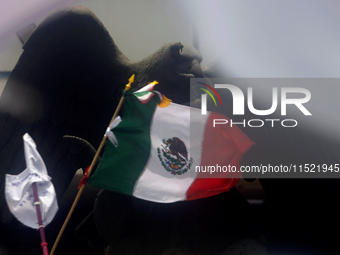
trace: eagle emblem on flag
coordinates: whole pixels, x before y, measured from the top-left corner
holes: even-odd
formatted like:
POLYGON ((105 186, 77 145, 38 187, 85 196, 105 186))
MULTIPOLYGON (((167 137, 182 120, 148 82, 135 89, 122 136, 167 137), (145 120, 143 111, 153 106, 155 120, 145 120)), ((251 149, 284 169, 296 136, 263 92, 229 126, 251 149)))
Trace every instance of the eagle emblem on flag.
POLYGON ((188 159, 188 152, 185 144, 179 137, 173 137, 168 139, 163 139, 161 146, 157 148, 158 157, 161 162, 162 166, 169 172, 174 175, 181 175, 186 173, 190 168, 193 162, 192 158, 188 159))

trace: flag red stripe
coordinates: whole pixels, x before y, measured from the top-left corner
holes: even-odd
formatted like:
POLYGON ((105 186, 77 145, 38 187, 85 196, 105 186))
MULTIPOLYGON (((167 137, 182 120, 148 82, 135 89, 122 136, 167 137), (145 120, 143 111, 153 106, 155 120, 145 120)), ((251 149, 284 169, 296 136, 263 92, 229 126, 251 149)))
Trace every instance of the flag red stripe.
POLYGON ((204 134, 201 161, 201 169, 203 167, 214 166, 216 170, 219 166, 222 171, 223 168, 226 172, 221 171, 211 174, 208 172, 199 172, 195 180, 187 191, 187 200, 192 200, 206 197, 218 194, 227 191, 237 183, 241 175, 239 171, 239 164, 243 155, 254 143, 236 126, 230 127, 230 122, 228 118, 218 113, 211 113, 207 121, 204 134), (228 124, 220 124, 213 127, 213 119, 228 119, 228 124), (229 170, 236 170, 236 172, 229 172, 229 170))

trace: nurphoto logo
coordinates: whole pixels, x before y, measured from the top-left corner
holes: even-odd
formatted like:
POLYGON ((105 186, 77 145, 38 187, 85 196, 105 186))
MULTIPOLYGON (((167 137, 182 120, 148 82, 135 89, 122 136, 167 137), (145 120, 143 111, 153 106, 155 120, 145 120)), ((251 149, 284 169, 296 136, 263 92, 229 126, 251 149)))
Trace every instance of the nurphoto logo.
MULTIPOLYGON (((278 108, 280 111, 280 116, 287 116, 287 106, 292 105, 298 109, 304 116, 312 116, 312 114, 304 104, 305 104, 311 100, 311 94, 308 89, 299 87, 282 87, 280 88, 276 87, 268 88, 271 92, 271 106, 266 109, 257 109, 254 105, 254 98, 253 87, 247 87, 246 99, 242 90, 237 86, 230 84, 215 84, 212 86, 202 82, 196 82, 196 87, 206 93, 201 95, 201 115, 207 115, 207 95, 210 96, 216 106, 219 106, 215 98, 216 96, 221 107, 223 107, 221 98, 216 89, 228 90, 232 97, 232 115, 245 115, 245 104, 248 108, 249 112, 258 116, 267 116, 273 114, 278 108), (280 98, 280 104, 278 103, 280 98)), ((294 127, 298 125, 298 121, 295 119, 287 119, 268 118, 264 119, 252 119, 235 122, 231 119, 214 119, 213 126, 228 124, 231 126, 238 125, 253 127, 262 127, 266 122, 273 127, 278 121, 282 127, 294 127)))

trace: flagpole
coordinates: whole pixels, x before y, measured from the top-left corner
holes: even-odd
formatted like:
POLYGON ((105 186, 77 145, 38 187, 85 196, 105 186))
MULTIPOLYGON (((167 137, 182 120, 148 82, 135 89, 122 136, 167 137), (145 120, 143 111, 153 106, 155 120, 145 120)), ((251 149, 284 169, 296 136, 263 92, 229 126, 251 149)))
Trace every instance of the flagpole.
MULTIPOLYGON (((50 255, 53 255, 60 240, 63 233, 74 210, 76 206, 85 187, 85 184, 83 183, 80 188, 73 203, 69 212, 57 237, 51 251, 50 255)), ((92 161, 90 167, 88 171, 88 177, 89 177, 94 166, 98 158, 107 138, 107 137, 105 134, 100 144, 92 161)), ((108 128, 109 128, 111 124, 117 116, 119 112, 125 97, 124 94, 123 94, 108 126, 108 128)), ((131 87, 131 85, 134 81, 134 76, 136 75, 132 75, 129 79, 129 83, 125 85, 125 91, 128 91, 131 87)))
POLYGON ((49 254, 46 240, 44 228, 41 214, 39 198, 37 188, 36 183, 33 183, 32 185, 34 196, 35 201, 34 205, 36 206, 37 215, 38 219, 39 229, 41 241, 41 246, 43 251, 43 255, 47 255, 49 254))

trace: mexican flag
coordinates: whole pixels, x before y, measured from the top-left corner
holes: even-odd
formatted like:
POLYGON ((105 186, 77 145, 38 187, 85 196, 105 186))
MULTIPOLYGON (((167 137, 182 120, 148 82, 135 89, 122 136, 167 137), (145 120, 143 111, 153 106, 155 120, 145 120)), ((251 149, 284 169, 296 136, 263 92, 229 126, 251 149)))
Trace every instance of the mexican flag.
POLYGON ((236 184, 240 176, 239 165, 242 157, 254 143, 236 126, 222 125, 213 125, 213 119, 227 119, 225 116, 211 112, 206 115, 202 115, 200 110, 173 103, 165 107, 157 106, 165 106, 166 98, 158 92, 152 90, 153 85, 148 85, 141 90, 126 94, 124 104, 124 113, 121 120, 117 119, 107 132, 108 140, 106 140, 105 148, 102 160, 96 171, 87 181, 90 185, 104 189, 130 195, 150 201, 167 203, 186 200, 198 199, 218 194, 228 190, 236 184))

